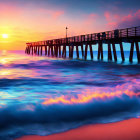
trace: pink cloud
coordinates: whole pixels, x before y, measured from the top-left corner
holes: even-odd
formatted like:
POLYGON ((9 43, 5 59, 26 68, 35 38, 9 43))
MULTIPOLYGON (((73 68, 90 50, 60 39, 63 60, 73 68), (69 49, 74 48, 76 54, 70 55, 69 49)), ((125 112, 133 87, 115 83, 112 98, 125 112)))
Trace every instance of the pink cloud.
POLYGON ((120 17, 120 16, 116 14, 112 14, 111 12, 107 11, 104 13, 105 18, 107 22, 107 26, 111 27, 109 28, 114 28, 116 25, 120 17))
POLYGON ((140 19, 140 8, 134 15, 134 16, 138 16, 140 19))
POLYGON ((107 10, 104 14, 105 17, 107 21, 110 21, 111 20, 111 16, 109 12, 107 10))
POLYGON ((139 26, 140 24, 140 10, 136 10, 138 11, 132 13, 132 12, 127 15, 125 15, 119 14, 121 15, 116 14, 106 11, 104 14, 104 16, 107 22, 107 26, 111 27, 112 28, 119 28, 117 27, 121 28, 135 26, 139 26))

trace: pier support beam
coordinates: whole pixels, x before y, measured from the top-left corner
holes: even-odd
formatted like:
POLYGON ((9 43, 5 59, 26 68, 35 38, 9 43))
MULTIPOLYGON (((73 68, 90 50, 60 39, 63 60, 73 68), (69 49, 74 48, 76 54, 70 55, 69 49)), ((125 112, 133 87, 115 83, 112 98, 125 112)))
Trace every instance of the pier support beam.
POLYGON ((35 52, 37 55, 37 45, 36 48, 36 52, 35 52))
POLYGON ((56 56, 56 53, 55 46, 51 47, 53 48, 53 56, 56 56))
POLYGON ((71 58, 71 46, 67 46, 69 47, 69 58, 71 58))
POLYGON ((83 59, 84 55, 83 45, 81 45, 82 57, 83 59))
POLYGON ((52 45, 51 48, 51 56, 54 56, 53 47, 52 45))
POLYGON ((28 47, 26 47, 26 52, 28 55, 28 47))
POLYGON ((90 53, 91 59, 93 59, 93 55, 92 44, 89 45, 90 49, 90 53))
POLYGON ((56 47, 56 57, 58 57, 58 44, 56 47))
POLYGON ((29 48, 29 55, 31 52, 31 45, 29 48))
POLYGON ((72 44, 71 49, 71 58, 73 58, 73 56, 74 46, 72 44))
POLYGON ((117 61, 117 57, 116 50, 115 43, 112 44, 113 49, 113 53, 115 62, 117 61))
POLYGON ((54 48, 54 53, 55 57, 58 57, 58 46, 55 45, 54 48))
POLYGON ((47 55, 47 46, 45 46, 45 55, 47 55))
POLYGON ((64 56, 64 52, 65 54, 64 50, 64 46, 63 44, 62 56, 63 58, 64 56))
POLYGON ((64 52, 64 56, 66 59, 66 47, 65 45, 64 52))
POLYGON ((28 47, 28 54, 30 54, 30 47, 28 47))
POLYGON ((139 45, 137 41, 135 43, 136 47, 137 57, 138 63, 140 63, 140 56, 139 45))
POLYGON ((29 54, 29 47, 27 47, 27 54, 29 54))
POLYGON ((36 46, 34 46, 34 54, 36 54, 36 46))
POLYGON ((99 42, 98 45, 98 61, 100 58, 101 55, 101 60, 103 60, 103 46, 102 42, 99 42))
POLYGON ((62 57, 66 58, 66 46, 64 44, 63 49, 62 57))
POLYGON ((125 60, 124 53, 123 46, 122 42, 120 42, 120 46, 121 56, 123 63, 125 60))
POLYGON ((79 48, 78 47, 80 46, 76 45, 76 50, 77 58, 79 58, 79 48))
POLYGON ((59 57, 61 57, 61 46, 59 44, 58 49, 59 53, 59 57))
POLYGON ((34 50, 34 46, 31 47, 32 51, 32 56, 34 52, 33 52, 34 50))
POLYGON ((71 58, 73 58, 73 50, 74 46, 69 46, 69 58, 73 59, 71 58))
POLYGON ((28 54, 30 54, 30 53, 29 50, 30 52, 30 47, 28 47, 28 54))
POLYGON ((73 56, 73 52, 74 46, 72 45, 73 46, 69 46, 69 58, 71 58, 72 60, 73 56))
POLYGON ((27 47, 26 53, 28 54, 28 48, 30 47, 27 47))
POLYGON ((48 52, 48 56, 50 56, 51 48, 51 46, 49 46, 48 52))
POLYGON ((40 52, 40 47, 38 45, 38 56, 40 53, 39 50, 40 52))
POLYGON ((112 61, 112 56, 111 49, 111 45, 112 44, 108 43, 108 61, 112 61))
POLYGON ((87 60, 87 55, 88 45, 86 43, 85 50, 85 60, 87 60))
POLYGON ((132 63, 133 61, 133 56, 134 46, 134 42, 132 42, 131 45, 130 51, 129 62, 132 63))
POLYGON ((42 56, 42 52, 43 46, 41 46, 41 54, 42 56))

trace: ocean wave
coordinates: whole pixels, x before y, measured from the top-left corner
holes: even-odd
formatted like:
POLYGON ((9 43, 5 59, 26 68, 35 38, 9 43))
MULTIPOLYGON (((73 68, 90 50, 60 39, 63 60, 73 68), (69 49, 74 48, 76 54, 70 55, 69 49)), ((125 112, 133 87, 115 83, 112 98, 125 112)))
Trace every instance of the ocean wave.
MULTIPOLYGON (((82 102, 66 103, 62 101, 58 102, 53 102, 50 104, 46 101, 42 102, 42 104, 37 104, 33 103, 23 104, 19 103, 18 105, 5 106, 1 108, 0 109, 0 117, 1 115, 0 124, 0 139, 5 140, 11 140, 20 136, 27 135, 31 134, 46 135, 52 134, 58 132, 62 132, 82 125, 92 123, 105 123, 114 122, 133 117, 138 117, 140 114, 140 101, 139 94, 137 93, 132 96, 130 92, 130 95, 123 93, 121 95, 117 96, 115 95, 111 97, 97 98, 92 98, 87 102, 82 102)), ((77 98, 75 97, 75 99, 79 99, 77 98)), ((47 100, 51 100, 53 99, 49 99, 47 100)))

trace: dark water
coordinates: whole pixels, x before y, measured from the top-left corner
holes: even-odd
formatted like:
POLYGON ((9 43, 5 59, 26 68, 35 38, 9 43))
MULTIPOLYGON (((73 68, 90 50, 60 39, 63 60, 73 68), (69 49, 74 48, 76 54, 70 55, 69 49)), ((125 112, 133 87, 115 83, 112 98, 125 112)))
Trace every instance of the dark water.
MULTIPOLYGON (((24 52, 20 51, 10 52, 2 51, 0 54, 0 122, 0 140, 11 140, 24 135, 31 135, 35 134, 42 135, 47 135, 65 131, 74 128, 87 124, 100 123, 106 123, 119 121, 131 118, 138 118, 140 115, 140 65, 136 64, 136 56, 134 59, 134 64, 128 64, 128 52, 124 52, 127 58, 126 64, 117 63, 92 61, 60 59, 25 55, 24 52)), ((107 58, 107 54, 105 53, 104 57, 107 58)), ((94 55, 98 55, 96 51, 94 55)))

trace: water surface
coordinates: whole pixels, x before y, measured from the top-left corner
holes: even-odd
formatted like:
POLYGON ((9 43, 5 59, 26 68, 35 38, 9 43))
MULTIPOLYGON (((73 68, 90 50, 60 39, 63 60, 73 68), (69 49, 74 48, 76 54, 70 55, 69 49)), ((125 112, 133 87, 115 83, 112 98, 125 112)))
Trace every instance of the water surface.
MULTIPOLYGON (((11 140, 24 135, 31 135, 35 134, 42 135, 47 135, 65 131, 74 128, 87 124, 115 122, 131 118, 138 118, 140 114, 140 65, 136 61, 136 57, 134 57, 134 63, 129 65, 128 60, 129 57, 128 52, 125 52, 127 61, 124 65, 119 61, 118 63, 102 61, 87 61, 74 59, 72 60, 57 58, 49 58, 45 56, 37 56, 27 55, 22 51, 2 51, 0 54, 0 122, 0 140, 11 140)), ((107 58, 107 53, 105 53, 103 57, 107 58)), ((96 51, 94 55, 98 55, 96 51)), ((119 55, 118 60, 121 60, 119 55)))

